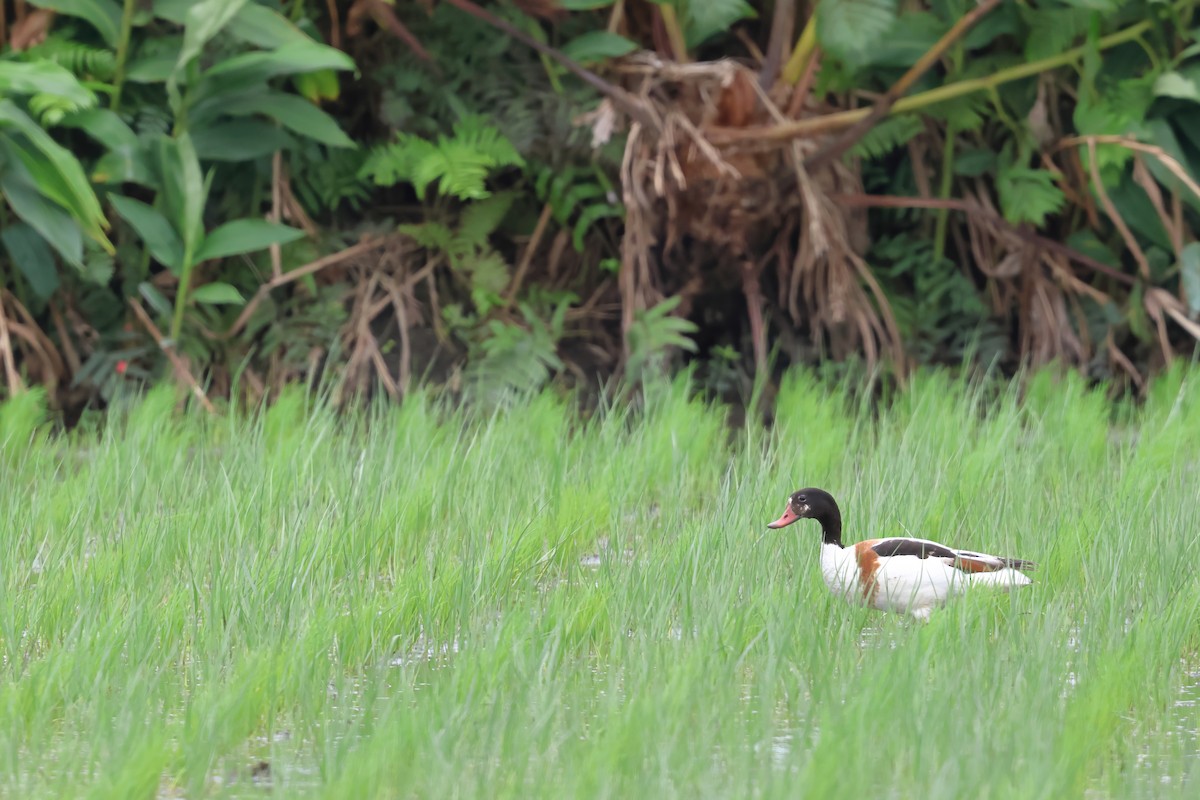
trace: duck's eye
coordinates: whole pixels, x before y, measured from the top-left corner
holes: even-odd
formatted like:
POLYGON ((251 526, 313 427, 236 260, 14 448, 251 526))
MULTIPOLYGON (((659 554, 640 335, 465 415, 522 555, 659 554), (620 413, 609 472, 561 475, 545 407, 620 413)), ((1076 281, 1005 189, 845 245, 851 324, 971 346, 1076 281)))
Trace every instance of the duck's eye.
POLYGON ((795 498, 795 502, 802 504, 806 502, 806 498, 804 495, 800 495, 795 498))

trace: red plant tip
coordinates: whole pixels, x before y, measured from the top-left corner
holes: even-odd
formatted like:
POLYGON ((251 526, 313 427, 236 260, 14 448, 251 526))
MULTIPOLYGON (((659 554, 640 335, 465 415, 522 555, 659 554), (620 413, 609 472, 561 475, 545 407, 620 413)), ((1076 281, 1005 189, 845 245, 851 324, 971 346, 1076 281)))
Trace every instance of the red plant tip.
POLYGON ((119 360, 116 364, 115 368, 116 372, 120 375, 124 375, 128 367, 128 364, 126 360, 119 360))

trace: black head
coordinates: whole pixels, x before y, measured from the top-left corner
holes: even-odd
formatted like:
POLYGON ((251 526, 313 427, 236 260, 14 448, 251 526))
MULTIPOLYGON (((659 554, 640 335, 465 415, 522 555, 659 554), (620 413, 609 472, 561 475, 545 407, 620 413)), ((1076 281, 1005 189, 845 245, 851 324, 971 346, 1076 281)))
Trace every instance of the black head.
POLYGON ((777 529, 785 527, 803 518, 812 518, 821 522, 825 540, 840 543, 841 523, 840 511, 834 498, 826 491, 814 488, 807 488, 796 491, 789 497, 784 511, 779 519, 769 524, 768 528, 777 529))

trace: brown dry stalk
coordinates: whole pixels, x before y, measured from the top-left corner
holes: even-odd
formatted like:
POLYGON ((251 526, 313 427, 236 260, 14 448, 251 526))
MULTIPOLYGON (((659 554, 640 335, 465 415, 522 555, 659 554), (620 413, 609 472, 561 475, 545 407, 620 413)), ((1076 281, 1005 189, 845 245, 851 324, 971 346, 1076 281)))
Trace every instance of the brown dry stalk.
POLYGON ((1174 158, 1160 147, 1143 143, 1126 137, 1113 135, 1090 135, 1084 136, 1068 137, 1060 141, 1054 150, 1058 150, 1078 144, 1089 144, 1090 148, 1097 144, 1111 144, 1121 146, 1134 151, 1143 152, 1153 156, 1158 160, 1186 187, 1200 199, 1200 184, 1191 178, 1186 169, 1174 158))
POLYGON ((1100 175, 1096 160, 1096 143, 1094 138, 1087 138, 1087 142, 1089 154, 1089 168, 1093 186, 1106 212, 1120 233, 1130 251, 1139 265, 1139 270, 1143 278, 1148 281, 1150 277, 1150 269, 1148 261, 1140 246, 1109 197, 1100 175))
POLYGON ((196 398, 208 413, 215 414, 216 410, 193 375, 175 351, 173 345, 167 343, 164 336, 137 300, 133 298, 129 298, 128 302, 138 319, 155 341, 161 350, 171 362, 177 377, 187 384, 196 398))
POLYGON ((385 285, 396 313, 401 345, 398 381, 398 388, 401 396, 406 396, 409 390, 411 367, 411 346, 409 334, 409 323, 405 299, 397 288, 394 280, 388 280, 385 285))
POLYGON ((990 222, 1006 229, 1023 240, 1057 253, 1093 270, 1127 285, 1133 285, 1137 282, 1134 278, 1072 248, 1054 240, 1024 229, 1014 226, 998 214, 972 202, 953 199, 868 195, 864 194, 855 195, 841 194, 833 196, 836 201, 846 205, 860 207, 877 207, 943 209, 962 212, 986 218, 990 222))
MULTIPOLYGON (((281 223, 282 189, 282 150, 276 150, 272 160, 272 208, 268 219, 277 224, 281 223)), ((269 247, 269 252, 271 260, 273 278, 279 277, 282 273, 281 245, 277 242, 272 242, 269 247)))
POLYGON ((911 88, 913 84, 939 60, 949 48, 983 17, 998 6, 1002 0, 985 0, 970 12, 962 17, 927 51, 917 61, 907 72, 898 79, 872 107, 867 114, 836 138, 826 143, 806 159, 805 166, 811 170, 841 155, 858 141, 881 120, 888 115, 896 102, 911 88))
POLYGON ((326 0, 327 8, 330 20, 330 45, 336 49, 341 49, 342 45, 340 25, 340 21, 336 5, 336 0, 326 0))
POLYGON ((505 296, 504 308, 511 307, 522 284, 533 257, 547 228, 553 210, 550 203, 546 203, 543 208, 532 234, 519 263, 505 296))
POLYGON ((318 259, 306 265, 275 277, 260 287, 231 326, 220 338, 229 339, 242 329, 258 306, 272 290, 318 271, 379 247, 391 240, 390 236, 373 238, 318 259))
POLYGON ((12 396, 21 393, 24 389, 23 383, 16 369, 6 312, 3 307, 3 302, 0 302, 0 355, 3 359, 7 383, 9 388, 9 395, 12 396))

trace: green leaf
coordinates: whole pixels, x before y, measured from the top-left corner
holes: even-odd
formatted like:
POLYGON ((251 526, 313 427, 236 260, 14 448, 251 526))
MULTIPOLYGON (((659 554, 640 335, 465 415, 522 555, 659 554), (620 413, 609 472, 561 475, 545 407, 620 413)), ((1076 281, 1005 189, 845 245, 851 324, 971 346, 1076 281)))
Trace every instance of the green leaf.
POLYGON ((213 282, 194 289, 191 294, 194 302, 212 305, 228 304, 233 305, 241 305, 245 303, 245 299, 237 289, 228 283, 218 282, 213 282))
POLYGON ((229 22, 235 18, 247 0, 203 0, 191 5, 186 14, 183 44, 176 61, 175 72, 181 72, 191 60, 199 55, 208 41, 215 37, 229 22))
POLYGON ((122 7, 114 0, 30 0, 32 5, 52 10, 64 15, 81 18, 91 24, 101 35, 109 47, 116 48, 119 41, 122 16, 122 7))
POLYGON ((1055 184, 1053 175, 1049 171, 1022 167, 1010 167, 1000 171, 997 177, 996 185, 1004 217, 1011 223, 1029 222, 1040 228, 1047 216, 1060 210, 1066 201, 1061 189, 1055 184))
POLYGON ((273 244, 283 244, 300 239, 304 235, 301 230, 269 221, 256 219, 242 219, 225 223, 208 234, 194 259, 198 262, 261 250, 273 244))
POLYGON ((869 51, 867 64, 878 67, 893 67, 905 69, 914 65, 928 50, 932 48, 950 26, 928 11, 901 14, 888 31, 888 35, 869 51))
POLYGON ((59 106, 64 112, 80 110, 93 107, 96 103, 96 95, 81 83, 70 71, 52 61, 42 60, 30 62, 0 61, 0 95, 48 95, 60 100, 59 106))
POLYGON ((178 272, 183 267, 183 248, 178 234, 164 215, 156 209, 136 199, 114 194, 109 199, 117 213, 129 223, 155 258, 173 271, 178 272))
POLYGON ((82 263, 83 245, 83 236, 77 221, 60 206, 46 198, 40 191, 20 162, 12 163, 12 159, 0 172, 0 190, 16 216, 30 225, 71 265, 78 266, 82 263))
POLYGON ((686 45, 690 48, 695 47, 717 34, 726 32, 734 23, 747 18, 755 18, 757 14, 752 6, 744 0, 692 0, 687 5, 687 12, 684 18, 684 36, 686 45))
POLYGON ((574 225, 572 237, 572 243, 576 252, 582 253, 584 249, 584 241, 586 234, 597 221, 604 218, 615 218, 619 219, 623 217, 623 208, 604 203, 592 205, 585 207, 574 225))
POLYGON ((1171 97, 1200 103, 1200 88, 1193 79, 1177 71, 1171 71, 1159 75, 1155 82, 1153 90, 1155 96, 1162 97, 1171 97))
POLYGON ((954 173, 966 177, 979 177, 991 171, 996 167, 997 159, 994 151, 987 148, 978 148, 960 152, 956 156, 954 163, 954 173))
POLYGON ((459 237, 477 246, 486 244, 490 236, 497 228, 507 213, 516 197, 515 192, 498 192, 490 197, 469 204, 462 213, 458 228, 459 237))
POLYGON ((308 73, 327 69, 342 70, 353 70, 355 65, 351 58, 337 49, 309 40, 288 43, 268 52, 255 51, 224 59, 203 73, 198 89, 203 90, 207 85, 223 88, 233 87, 242 88, 258 84, 272 77, 308 73))
POLYGON ((561 49, 562 54, 580 64, 587 65, 622 56, 638 49, 638 44, 618 34, 601 30, 588 32, 569 41, 561 49))
POLYGON ((273 153, 289 145, 295 140, 274 123, 255 120, 243 119, 216 123, 193 131, 192 138, 198 157, 204 160, 235 162, 253 160, 273 153))
POLYGON ((234 116, 262 114, 271 118, 296 133, 333 147, 354 148, 355 144, 341 129, 331 116, 307 100, 299 96, 280 92, 264 92, 250 96, 246 96, 228 101, 221 106, 222 112, 234 116))
POLYGON ((879 158, 906 144, 923 130, 923 124, 918 116, 910 114, 901 114, 883 120, 869 130, 850 150, 851 155, 873 158, 879 158))
POLYGON ((202 217, 207 195, 207 188, 189 135, 185 133, 176 139, 164 136, 158 138, 156 150, 158 177, 162 188, 160 198, 163 212, 182 241, 182 256, 177 265, 182 270, 195 262, 195 255, 203 239, 203 224, 202 217))
POLYGON ((611 7, 616 0, 560 0, 559 6, 565 10, 574 11, 594 10, 595 9, 611 7))
POLYGON ((130 62, 126 71, 126 82, 144 84, 163 83, 170 79, 177 61, 177 55, 165 53, 139 58, 130 62))
POLYGON ((1200 242, 1191 242, 1182 249, 1180 265, 1180 281, 1187 300, 1189 313, 1194 317, 1200 314, 1200 242))
POLYGON ((257 3, 248 3, 236 15, 235 24, 231 26, 229 33, 241 40, 265 49, 273 49, 292 42, 312 42, 313 40, 296 25, 278 12, 257 3))
POLYGON ((152 5, 153 14, 156 18, 160 18, 178 25, 183 25, 186 20, 188 10, 195 4, 195 0, 153 0, 152 5))
POLYGON ((63 126, 81 130, 110 150, 122 148, 137 148, 140 143, 137 135, 121 117, 110 109, 95 108, 65 116, 61 122, 63 126))
POLYGON ((832 55, 851 66, 869 63, 872 50, 883 41, 897 17, 897 0, 822 0, 817 7, 817 38, 823 48, 832 55))
POLYGON ((59 286, 59 279, 55 262, 50 248, 43 237, 31 226, 23 222, 6 225, 0 236, 9 255, 10 261, 19 268, 29 282, 30 287, 37 296, 43 299, 50 297, 59 286))
POLYGON ((203 0, 189 7, 186 15, 183 42, 166 85, 170 106, 177 114, 181 112, 183 103, 178 87, 188 65, 201 54, 206 43, 219 33, 221 29, 231 21, 247 0, 203 0))
POLYGON ((113 247, 103 232, 108 223, 81 164, 75 156, 57 143, 26 114, 10 101, 0 99, 0 130, 10 126, 19 130, 40 153, 37 158, 23 147, 13 147, 11 152, 16 154, 33 178, 38 191, 56 202, 73 216, 87 234, 112 253, 113 247))
POLYGON ((143 281, 138 286, 139 293, 159 316, 168 316, 172 310, 171 304, 153 284, 143 281))

